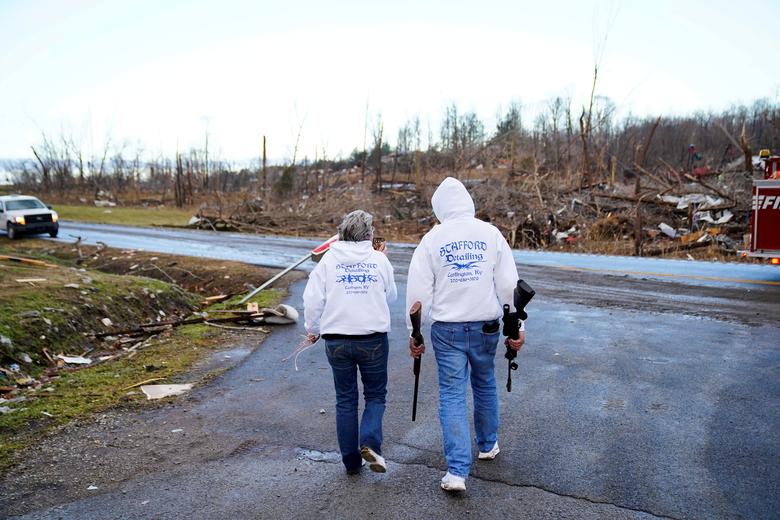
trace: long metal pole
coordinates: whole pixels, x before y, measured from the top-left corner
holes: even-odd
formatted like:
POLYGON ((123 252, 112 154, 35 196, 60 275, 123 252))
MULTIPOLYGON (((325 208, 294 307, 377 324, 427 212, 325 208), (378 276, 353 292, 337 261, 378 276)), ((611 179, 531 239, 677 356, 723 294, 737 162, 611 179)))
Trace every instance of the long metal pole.
POLYGON ((243 304, 246 302, 256 294, 267 287, 280 278, 307 260, 311 258, 312 254, 311 252, 303 257, 274 276, 259 287, 255 289, 251 292, 238 303, 243 304))

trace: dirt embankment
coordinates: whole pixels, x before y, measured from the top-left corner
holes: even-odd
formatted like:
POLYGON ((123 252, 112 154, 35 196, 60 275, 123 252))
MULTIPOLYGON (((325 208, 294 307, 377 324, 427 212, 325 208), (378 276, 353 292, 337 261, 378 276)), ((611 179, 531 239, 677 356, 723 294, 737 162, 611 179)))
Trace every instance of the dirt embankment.
MULTIPOLYGON (((269 331, 265 328, 250 332, 193 324, 174 328, 163 324, 210 315, 215 307, 235 309, 237 297, 230 301, 229 295, 245 293, 249 284, 260 284, 276 272, 244 264, 106 248, 84 247, 32 240, 19 242, 1 241, 0 251, 0 375, 0 467, 18 462, 21 453, 54 427, 115 406, 138 406, 146 403, 145 395, 138 390, 139 383, 148 380, 155 383, 196 382, 221 367, 195 368, 214 351, 233 346, 237 334, 251 334, 256 346, 269 331), (115 332, 149 324, 150 328, 129 336, 115 332), (216 305, 207 297, 217 295, 228 297, 216 305)), ((302 275, 293 272, 274 288, 252 299, 260 307, 273 307, 283 298, 288 284, 302 275)), ((212 313, 222 320, 225 314, 212 313)))

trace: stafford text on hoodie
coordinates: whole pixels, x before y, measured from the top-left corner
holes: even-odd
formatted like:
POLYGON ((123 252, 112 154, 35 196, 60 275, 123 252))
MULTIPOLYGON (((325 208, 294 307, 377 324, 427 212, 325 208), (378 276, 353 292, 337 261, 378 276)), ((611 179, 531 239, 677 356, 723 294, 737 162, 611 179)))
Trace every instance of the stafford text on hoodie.
POLYGON ((329 334, 360 335, 390 331, 390 314, 388 304, 394 302, 397 296, 392 267, 385 254, 374 250, 370 240, 358 242, 337 241, 331 245, 329 250, 311 273, 303 295, 305 329, 312 334, 329 334))

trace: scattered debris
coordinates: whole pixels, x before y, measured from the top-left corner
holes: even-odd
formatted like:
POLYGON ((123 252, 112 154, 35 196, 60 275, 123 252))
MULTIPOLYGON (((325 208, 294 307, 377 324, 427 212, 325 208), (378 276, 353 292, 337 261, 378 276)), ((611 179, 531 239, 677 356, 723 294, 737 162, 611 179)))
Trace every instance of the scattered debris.
POLYGON ((148 400, 152 400, 164 398, 166 397, 179 395, 188 391, 192 388, 193 384, 170 384, 168 385, 145 385, 140 388, 142 392, 146 395, 148 400))
POLYGON ((183 428, 179 428, 171 430, 171 433, 179 433, 184 431, 183 428))
POLYGON ((107 327, 109 327, 113 325, 112 321, 108 318, 102 318, 101 321, 101 323, 107 327))

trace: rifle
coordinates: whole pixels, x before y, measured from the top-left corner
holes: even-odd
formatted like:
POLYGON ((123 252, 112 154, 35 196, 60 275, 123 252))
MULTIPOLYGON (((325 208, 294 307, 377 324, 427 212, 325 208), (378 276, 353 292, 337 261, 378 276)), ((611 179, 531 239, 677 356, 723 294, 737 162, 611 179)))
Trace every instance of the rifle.
MULTIPOLYGON (((424 339, 420 331, 421 323, 421 311, 422 307, 421 302, 417 301, 410 307, 410 316, 412 327, 412 331, 411 336, 413 339, 415 346, 418 346, 424 344, 424 339)), ((415 377, 413 398, 412 421, 415 421, 416 417, 418 394, 419 378, 421 366, 421 355, 415 358, 414 357, 413 372, 415 377)))
MULTIPOLYGON (((503 335, 516 341, 519 337, 519 320, 523 320, 527 319, 527 314, 525 311, 525 307, 535 295, 535 291, 523 280, 518 280, 517 285, 514 290, 513 295, 513 301, 516 312, 510 312, 510 306, 507 304, 503 305, 503 335)), ((505 357, 508 361, 507 391, 510 392, 512 387, 511 374, 512 370, 517 370, 518 364, 514 361, 518 353, 507 344, 506 349, 505 357)))

